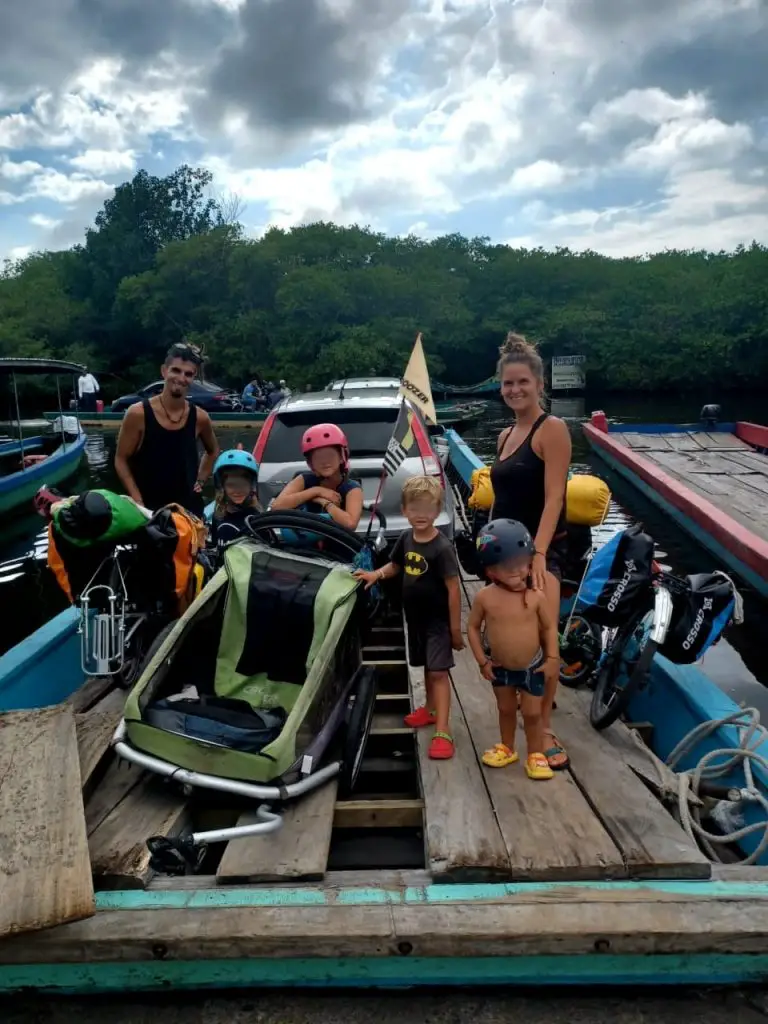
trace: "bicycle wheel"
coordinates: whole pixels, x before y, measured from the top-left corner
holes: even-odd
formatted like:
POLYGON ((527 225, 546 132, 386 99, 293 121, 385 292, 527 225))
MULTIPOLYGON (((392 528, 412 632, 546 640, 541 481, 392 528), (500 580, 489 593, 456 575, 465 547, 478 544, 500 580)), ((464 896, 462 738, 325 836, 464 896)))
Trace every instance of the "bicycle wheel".
MULTIPOLYGON (((598 662, 602 648, 602 629, 579 614, 575 614, 571 618, 566 632, 562 634, 560 645, 560 656, 561 662, 559 679, 562 684, 571 688, 579 688, 592 675, 598 662)), ((562 622, 563 629, 568 621, 567 615, 562 622)))
POLYGON ((601 731, 616 721, 626 709, 633 695, 646 681, 651 664, 658 647, 657 643, 649 638, 653 619, 653 611, 638 611, 625 625, 617 630, 598 668, 590 708, 590 722, 596 730, 601 731))

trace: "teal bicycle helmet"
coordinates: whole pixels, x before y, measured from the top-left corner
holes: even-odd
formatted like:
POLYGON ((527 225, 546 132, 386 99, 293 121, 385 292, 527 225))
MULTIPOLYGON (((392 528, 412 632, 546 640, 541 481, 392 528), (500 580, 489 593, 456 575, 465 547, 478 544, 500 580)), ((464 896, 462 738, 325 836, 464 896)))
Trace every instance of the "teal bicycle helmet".
POLYGON ((213 483, 218 489, 221 485, 221 471, 227 469, 241 469, 252 473, 255 478, 258 474, 259 466, 252 454, 241 449, 230 449, 221 453, 214 464, 213 473, 213 483))

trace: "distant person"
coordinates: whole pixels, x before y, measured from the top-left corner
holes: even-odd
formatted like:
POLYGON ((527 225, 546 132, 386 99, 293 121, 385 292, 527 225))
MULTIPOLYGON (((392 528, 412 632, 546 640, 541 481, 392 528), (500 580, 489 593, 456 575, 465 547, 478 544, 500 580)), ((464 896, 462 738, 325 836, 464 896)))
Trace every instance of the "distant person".
POLYGON ((276 510, 298 509, 319 514, 325 513, 336 524, 353 531, 357 528, 362 514, 363 502, 363 492, 360 483, 349 476, 349 464, 350 458, 348 442, 345 433, 335 424, 319 424, 307 429, 302 437, 301 448, 309 467, 309 472, 298 473, 272 502, 271 509, 276 510))
POLYGON ((516 739, 518 707, 522 715, 527 744, 526 773, 533 780, 549 780, 555 775, 544 753, 543 703, 546 684, 558 678, 560 665, 557 624, 544 591, 533 589, 530 580, 534 543, 529 531, 521 523, 508 519, 492 519, 481 531, 477 539, 477 557, 491 584, 478 591, 473 601, 468 621, 468 640, 483 677, 492 684, 498 708, 501 741, 482 755, 483 764, 500 769, 517 762, 516 739), (491 655, 486 654, 482 632, 484 626, 491 655))
POLYGON ((246 410, 255 410, 261 408, 264 404, 264 397, 261 384, 255 377, 244 388, 241 398, 243 405, 246 410))
POLYGON ((270 409, 275 407, 285 397, 283 391, 279 386, 272 384, 267 396, 267 405, 270 409))
POLYGON ((208 413, 188 401, 186 396, 202 362, 199 352, 192 346, 182 343, 171 347, 161 368, 165 383, 162 392, 149 400, 145 399, 130 406, 124 416, 118 438, 115 460, 115 469, 129 496, 152 511, 171 503, 177 503, 200 517, 203 510, 202 491, 219 452, 219 446, 208 413), (198 438, 202 444, 204 452, 198 466, 198 438))
POLYGON ((85 367, 84 372, 78 379, 78 408, 84 412, 96 412, 96 397, 100 389, 98 382, 94 375, 85 367))
POLYGON ((408 627, 408 660, 412 666, 425 668, 426 703, 405 716, 405 725, 414 728, 435 725, 435 730, 429 749, 429 757, 435 759, 451 759, 455 752, 453 737, 449 730, 451 691, 449 672, 454 663, 452 651, 465 648, 461 632, 460 594, 457 560, 452 544, 434 525, 443 505, 443 488, 434 476, 411 477, 402 488, 402 507, 410 526, 396 541, 388 564, 374 571, 356 570, 354 575, 365 582, 367 590, 379 581, 402 573, 402 601, 408 627))
MULTIPOLYGON (((559 620, 560 590, 563 562, 567 554, 567 536, 565 514, 565 496, 572 451, 571 439, 566 423, 543 410, 544 378, 543 363, 536 349, 524 337, 510 332, 501 348, 498 368, 502 398, 515 417, 513 425, 502 431, 497 439, 497 456, 491 468, 491 480, 494 496, 491 519, 514 519, 525 526, 534 540, 534 553, 531 566, 533 586, 544 593, 555 621, 559 620)), ((542 717, 547 746, 544 753, 552 770, 567 768, 568 756, 552 729, 551 718, 558 682, 558 675, 547 676, 542 708, 542 717)))
POLYGON ((288 398, 292 395, 292 391, 287 385, 285 380, 281 379, 279 382, 279 387, 281 391, 284 398, 288 398))

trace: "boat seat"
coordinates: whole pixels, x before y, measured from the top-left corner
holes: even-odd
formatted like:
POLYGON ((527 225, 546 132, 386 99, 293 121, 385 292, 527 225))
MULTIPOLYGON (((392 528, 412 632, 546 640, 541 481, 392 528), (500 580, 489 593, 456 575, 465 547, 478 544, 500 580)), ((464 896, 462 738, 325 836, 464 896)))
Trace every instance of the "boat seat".
POLYGON ((281 707, 290 712, 304 684, 316 653, 326 636, 335 609, 349 594, 349 573, 322 562, 315 562, 268 550, 255 550, 249 557, 249 564, 233 583, 225 606, 216 662, 214 691, 217 696, 242 698, 257 710, 281 707))

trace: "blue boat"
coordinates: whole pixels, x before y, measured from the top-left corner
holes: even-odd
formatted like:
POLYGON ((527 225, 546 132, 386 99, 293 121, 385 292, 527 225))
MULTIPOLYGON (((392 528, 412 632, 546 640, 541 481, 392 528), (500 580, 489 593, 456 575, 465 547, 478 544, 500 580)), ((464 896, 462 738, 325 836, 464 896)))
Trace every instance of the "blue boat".
POLYGON ((18 375, 55 375, 57 379, 61 375, 76 375, 85 371, 79 364, 64 361, 44 359, 0 359, 0 379, 7 377, 11 382, 15 400, 19 439, 5 441, 0 446, 0 516, 4 517, 21 509, 29 509, 32 499, 41 486, 57 486, 76 472, 84 455, 87 439, 76 416, 64 415, 60 407, 57 421, 53 423, 50 433, 32 437, 23 437, 16 379, 18 375))
MULTIPOLYGON (((268 986, 395 988, 440 985, 728 985, 768 981, 768 857, 761 855, 756 866, 724 866, 707 860, 636 774, 631 752, 645 749, 620 722, 599 734, 590 730, 581 693, 561 687, 555 725, 571 756, 571 766, 544 785, 527 782, 518 768, 484 771, 477 755, 496 732, 494 711, 468 651, 456 652, 452 721, 458 756, 453 762, 429 761, 427 730, 403 729, 401 715, 421 699, 423 679, 405 663, 402 625, 397 618, 377 619, 364 639, 363 661, 377 666, 380 682, 370 743, 360 774, 378 779, 382 795, 316 805, 286 821, 271 848, 269 838, 232 840, 214 867, 169 874, 147 871, 142 851, 147 830, 161 827, 171 849, 175 830, 190 827, 174 801, 182 797, 172 788, 154 787, 141 772, 109 760, 109 736, 97 771, 93 763, 95 725, 120 721, 122 697, 92 679, 83 687, 77 614, 68 609, 0 658, 0 726, 6 749, 25 726, 25 708, 65 717, 55 727, 76 746, 75 730, 90 730, 80 749, 80 779, 55 778, 56 785, 83 788, 94 889, 57 921, 16 926, 2 914, 30 909, 6 900, 0 915, 0 992, 107 993, 268 986), (399 846, 412 831, 423 848, 423 867, 410 866, 403 854, 385 869, 350 861, 349 833, 364 846, 363 862, 399 846), (420 796, 394 786, 414 757, 420 796), (102 865, 119 861, 107 879, 102 865), (101 793, 99 815, 90 801, 101 793), (658 860, 645 859, 652 846, 658 860)), ((662 760, 692 729, 714 721, 712 733, 680 760, 677 769, 690 769, 713 747, 738 747, 737 727, 723 721, 740 711, 697 667, 680 668, 657 656, 650 685, 630 710, 633 722, 653 724, 651 745, 662 760)), ((29 886, 29 862, 41 856, 42 840, 31 850, 15 834, 12 783, 0 789, 0 825, 7 849, 24 849, 13 887, 31 902, 45 886, 29 886)), ((466 496, 482 463, 455 431, 447 431, 449 483, 466 496)), ((768 772, 755 760, 754 791, 768 793, 768 772)), ((224 808, 215 802, 194 812, 221 818, 224 808)), ((71 846, 60 870, 73 872, 78 857, 71 846)), ((743 855, 755 848, 758 836, 744 839, 743 855)), ((744 785, 737 766, 729 785, 744 785)))

